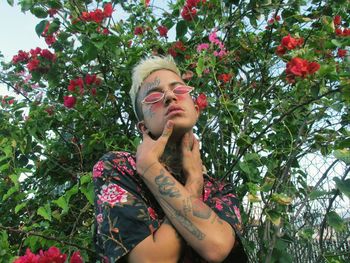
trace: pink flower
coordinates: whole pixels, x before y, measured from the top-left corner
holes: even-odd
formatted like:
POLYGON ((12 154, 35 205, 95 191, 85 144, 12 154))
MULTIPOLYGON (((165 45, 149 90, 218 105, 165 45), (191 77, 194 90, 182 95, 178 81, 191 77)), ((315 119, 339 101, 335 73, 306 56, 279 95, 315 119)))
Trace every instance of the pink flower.
POLYGON ((96 220, 100 225, 103 221, 103 213, 102 215, 101 213, 96 216, 96 220))
POLYGON ((209 48, 209 44, 207 43, 202 43, 198 45, 197 48, 197 52, 202 52, 200 51, 205 50, 209 48))
POLYGON ((103 185, 100 193, 98 196, 100 201, 104 203, 108 203, 109 205, 113 207, 115 204, 127 202, 128 192, 121 187, 116 184, 111 183, 108 185, 103 185))
POLYGON ((213 32, 209 34, 209 41, 212 43, 217 44, 218 41, 216 33, 216 30, 214 31, 213 32))
POLYGON ((45 41, 48 46, 50 46, 56 42, 56 38, 52 35, 49 35, 45 37, 45 41))
POLYGON ((25 52, 21 50, 19 50, 17 55, 16 55, 12 58, 12 62, 15 64, 19 62, 27 62, 29 58, 29 53, 25 52))
POLYGON ((93 170, 93 178, 98 178, 102 176, 104 168, 104 163, 103 161, 99 161, 94 165, 93 170))
POLYGON ((64 96, 64 106, 68 108, 73 108, 75 105, 77 100, 76 99, 74 96, 64 96))
POLYGON ((241 221, 241 216, 239 208, 237 206, 233 206, 234 211, 237 218, 240 223, 241 221))
POLYGON ((221 200, 217 199, 215 201, 215 205, 216 209, 219 209, 217 210, 222 211, 223 208, 221 200))
POLYGON ((158 219, 157 218, 157 215, 154 210, 153 208, 149 207, 148 206, 148 210, 150 217, 154 220, 158 219))

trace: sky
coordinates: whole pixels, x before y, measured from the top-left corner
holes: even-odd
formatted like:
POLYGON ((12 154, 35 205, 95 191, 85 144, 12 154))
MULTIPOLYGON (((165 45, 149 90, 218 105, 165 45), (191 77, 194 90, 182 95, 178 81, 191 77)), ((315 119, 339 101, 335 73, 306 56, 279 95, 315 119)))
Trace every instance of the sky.
MULTIPOLYGON (((16 55, 19 50, 29 51, 30 49, 38 46, 42 48, 47 46, 44 39, 38 37, 35 31, 35 26, 40 20, 36 18, 29 11, 25 14, 21 12, 20 7, 16 4, 12 7, 8 4, 6 0, 0 0, 0 33, 1 37, 0 42, 0 51, 4 57, 4 60, 7 62, 11 60, 14 55, 16 55)), ((7 89, 4 85, 0 84, 0 95, 9 95, 14 96, 13 92, 7 90, 7 89)))

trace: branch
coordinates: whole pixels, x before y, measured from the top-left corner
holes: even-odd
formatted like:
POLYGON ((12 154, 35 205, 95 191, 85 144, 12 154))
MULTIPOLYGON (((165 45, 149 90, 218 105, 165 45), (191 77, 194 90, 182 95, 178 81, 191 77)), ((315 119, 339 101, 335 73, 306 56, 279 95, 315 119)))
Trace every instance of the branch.
POLYGON ((37 236, 48 240, 52 240, 67 246, 75 247, 81 250, 85 250, 93 254, 97 253, 96 252, 88 248, 83 247, 79 245, 69 242, 61 240, 57 238, 50 236, 45 236, 41 234, 31 231, 26 231, 9 227, 5 227, 0 225, 0 229, 2 229, 8 231, 17 233, 24 234, 28 236, 37 236))

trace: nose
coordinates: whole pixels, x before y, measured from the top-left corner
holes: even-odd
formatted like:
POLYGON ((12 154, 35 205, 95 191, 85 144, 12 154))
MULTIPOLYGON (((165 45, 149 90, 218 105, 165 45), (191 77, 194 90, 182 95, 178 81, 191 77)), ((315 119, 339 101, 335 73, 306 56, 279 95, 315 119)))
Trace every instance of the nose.
POLYGON ((177 100, 177 96, 175 94, 172 90, 169 90, 165 92, 164 95, 164 104, 167 105, 171 103, 172 101, 177 100))

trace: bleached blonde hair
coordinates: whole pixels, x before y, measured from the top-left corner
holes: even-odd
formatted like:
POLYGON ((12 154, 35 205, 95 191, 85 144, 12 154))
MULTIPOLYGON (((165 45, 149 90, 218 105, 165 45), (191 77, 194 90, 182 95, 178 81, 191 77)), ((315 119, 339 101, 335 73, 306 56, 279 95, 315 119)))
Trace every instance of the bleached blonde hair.
POLYGON ((171 56, 152 56, 143 59, 133 68, 132 77, 132 85, 129 93, 132 103, 133 109, 138 120, 142 120, 143 116, 141 108, 138 102, 138 96, 140 88, 143 82, 149 75, 155 71, 163 69, 169 70, 181 77, 181 74, 175 62, 171 56))

